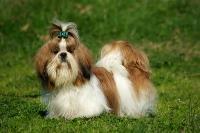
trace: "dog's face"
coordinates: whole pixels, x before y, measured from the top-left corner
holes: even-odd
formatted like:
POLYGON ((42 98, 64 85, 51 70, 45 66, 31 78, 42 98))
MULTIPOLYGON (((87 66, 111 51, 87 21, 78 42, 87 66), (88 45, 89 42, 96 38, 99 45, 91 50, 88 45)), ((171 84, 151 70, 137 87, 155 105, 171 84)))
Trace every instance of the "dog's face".
POLYGON ((50 30, 50 39, 39 51, 36 56, 36 69, 40 78, 42 81, 44 87, 48 89, 53 89, 69 85, 75 84, 79 84, 89 78, 90 74, 90 68, 91 60, 87 50, 81 43, 80 45, 78 34, 76 27, 76 25, 72 23, 60 23, 58 24, 53 24, 51 29, 50 30), (67 36, 63 37, 58 36, 58 34, 62 31, 67 32, 67 36))
POLYGON ((67 38, 69 39, 58 39, 58 43, 52 44, 54 46, 50 46, 50 55, 51 55, 48 62, 47 63, 46 71, 51 81, 54 81, 55 85, 56 86, 60 86, 69 84, 74 82, 78 74, 78 65, 77 60, 74 56, 75 45, 76 45, 73 40, 75 40, 71 37, 67 38))

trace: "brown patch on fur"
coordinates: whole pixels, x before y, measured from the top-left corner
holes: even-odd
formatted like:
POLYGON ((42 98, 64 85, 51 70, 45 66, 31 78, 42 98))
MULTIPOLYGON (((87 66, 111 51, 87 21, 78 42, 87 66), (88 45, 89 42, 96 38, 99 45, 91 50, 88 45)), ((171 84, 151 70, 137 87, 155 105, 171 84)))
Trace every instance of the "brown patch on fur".
POLYGON ((73 82, 74 85, 79 87, 80 86, 84 84, 87 80, 83 77, 82 73, 79 71, 78 75, 74 83, 73 82))
POLYGON ((75 39, 71 36, 69 36, 66 40, 67 47, 66 48, 68 52, 73 53, 76 48, 79 47, 79 42, 75 40, 77 39, 75 39))
POLYGON ((74 54, 76 58, 76 60, 77 58, 79 62, 85 66, 90 70, 91 69, 91 65, 93 61, 92 62, 92 58, 89 50, 87 49, 89 48, 87 48, 82 44, 81 43, 77 49, 75 49, 74 54))
POLYGON ((74 55, 77 61, 78 63, 79 61, 79 73, 77 78, 75 82, 74 81, 74 85, 75 85, 79 86, 84 84, 86 81, 90 79, 90 74, 91 70, 92 60, 89 50, 82 44, 80 44, 74 51, 74 55))
POLYGON ((149 61, 146 55, 142 52, 136 49, 129 43, 125 41, 116 41, 112 43, 107 45, 103 48, 102 55, 103 56, 110 52, 114 50, 120 51, 122 54, 123 58, 122 65, 126 68, 129 73, 129 78, 132 82, 134 86, 137 95, 141 89, 149 89, 153 88, 153 85, 151 83, 150 78, 149 80, 150 74, 149 61))
POLYGON ((44 89, 52 90, 54 87, 54 83, 51 81, 50 80, 47 74, 46 69, 47 64, 52 55, 52 53, 50 47, 51 46, 53 46, 53 44, 50 44, 50 42, 42 46, 38 52, 35 57, 35 65, 38 76, 40 79, 42 83, 44 89))
POLYGON ((109 106, 115 114, 118 114, 119 110, 119 97, 116 86, 112 73, 108 72, 105 68, 101 67, 96 67, 92 69, 92 72, 96 75, 100 82, 101 88, 103 92, 107 99, 107 101, 109 105, 109 106))

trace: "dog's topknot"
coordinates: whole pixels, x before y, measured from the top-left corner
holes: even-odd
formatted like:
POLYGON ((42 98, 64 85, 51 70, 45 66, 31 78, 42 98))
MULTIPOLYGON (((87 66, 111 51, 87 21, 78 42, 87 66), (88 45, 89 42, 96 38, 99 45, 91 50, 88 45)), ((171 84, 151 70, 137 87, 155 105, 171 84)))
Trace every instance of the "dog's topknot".
POLYGON ((58 35, 56 33, 60 31, 66 31, 70 33, 75 39, 76 37, 76 40, 79 40, 79 36, 77 26, 75 23, 71 22, 64 22, 57 19, 53 19, 51 28, 50 29, 50 36, 53 37, 54 35, 58 35))

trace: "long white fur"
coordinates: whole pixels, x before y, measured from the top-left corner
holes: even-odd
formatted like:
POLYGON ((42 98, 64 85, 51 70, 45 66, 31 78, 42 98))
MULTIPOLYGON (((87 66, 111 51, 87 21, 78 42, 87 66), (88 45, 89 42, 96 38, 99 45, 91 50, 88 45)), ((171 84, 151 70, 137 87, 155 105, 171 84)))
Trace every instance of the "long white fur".
POLYGON ((120 52, 121 51, 112 51, 112 52, 106 55, 96 63, 97 66, 106 68, 109 71, 113 73, 114 78, 117 88, 118 93, 120 98, 120 110, 119 114, 122 116, 129 116, 137 118, 141 116, 143 116, 151 110, 153 110, 154 100, 155 97, 153 93, 149 91, 147 92, 141 92, 139 98, 137 97, 135 92, 134 90, 134 86, 131 82, 128 77, 129 74, 126 69, 122 64, 122 58, 123 58, 120 52))
POLYGON ((105 111, 109 111, 110 110, 107 104, 107 102, 105 96, 104 96, 102 91, 101 91, 98 79, 93 75, 90 80, 90 81, 83 85, 84 86, 76 87, 72 85, 68 85, 58 90, 51 93, 48 104, 48 110, 49 112, 48 117, 53 118, 59 117, 59 116, 63 117, 67 119, 71 119, 79 117, 89 117, 96 116, 100 114, 105 111))

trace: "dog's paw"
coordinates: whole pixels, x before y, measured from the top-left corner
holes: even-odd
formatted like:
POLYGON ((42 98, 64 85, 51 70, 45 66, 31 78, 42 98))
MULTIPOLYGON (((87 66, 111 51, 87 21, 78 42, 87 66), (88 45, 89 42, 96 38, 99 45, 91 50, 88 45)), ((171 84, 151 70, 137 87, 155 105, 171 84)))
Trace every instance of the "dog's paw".
POLYGON ((43 117, 47 117, 49 114, 50 113, 46 110, 42 111, 39 111, 40 116, 43 117))

